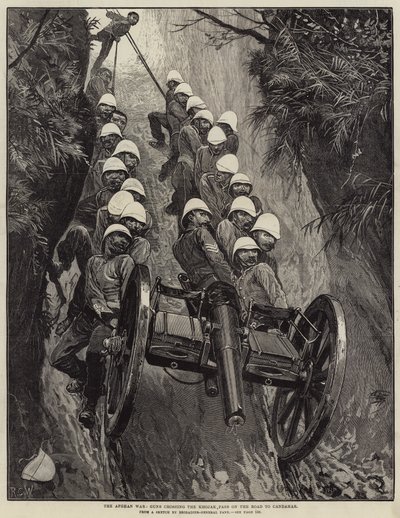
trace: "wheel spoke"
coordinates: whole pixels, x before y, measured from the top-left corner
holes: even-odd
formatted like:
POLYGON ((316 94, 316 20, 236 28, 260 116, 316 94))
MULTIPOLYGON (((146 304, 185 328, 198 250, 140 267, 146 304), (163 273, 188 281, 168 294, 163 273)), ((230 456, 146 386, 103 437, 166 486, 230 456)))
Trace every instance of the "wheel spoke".
POLYGON ((323 370, 319 370, 315 369, 313 372, 311 383, 315 383, 323 381, 326 381, 328 374, 329 369, 327 368, 323 370))
POLYGON ((295 404, 293 414, 288 428, 286 437, 285 442, 285 446, 292 444, 296 435, 301 414, 302 409, 303 399, 298 397, 295 404))
POLYGON ((286 402, 285 406, 281 412, 278 417, 278 424, 281 424, 285 422, 289 416, 294 406, 296 399, 297 393, 298 392, 294 391, 286 402))
POLYGON ((308 429, 312 419, 312 413, 313 415, 311 400, 307 395, 304 399, 304 406, 305 426, 305 430, 307 430, 308 429))
POLYGON ((326 358, 328 353, 329 353, 329 349, 328 345, 330 345, 329 335, 330 329, 329 324, 326 323, 319 343, 319 347, 317 355, 315 361, 315 365, 321 365, 321 360, 325 361, 326 358))

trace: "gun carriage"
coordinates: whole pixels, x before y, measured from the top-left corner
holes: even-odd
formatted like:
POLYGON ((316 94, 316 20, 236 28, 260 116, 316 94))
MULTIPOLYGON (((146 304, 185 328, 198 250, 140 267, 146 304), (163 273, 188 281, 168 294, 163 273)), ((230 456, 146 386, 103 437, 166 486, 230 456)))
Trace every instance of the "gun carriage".
POLYGON ((276 308, 249 303, 246 319, 238 324, 229 305, 219 307, 217 312, 210 311, 205 291, 190 290, 190 284, 184 273, 179 276, 182 288, 166 287, 158 277, 152 287, 148 267, 137 265, 131 275, 122 304, 116 335, 105 341, 109 359, 105 408, 105 433, 114 440, 122 435, 134 410, 134 405, 145 359, 151 365, 204 374, 206 393, 210 396, 221 394, 225 422, 229 427, 245 424, 243 381, 277 388, 273 405, 271 434, 279 457, 288 462, 298 461, 308 455, 320 441, 330 422, 338 401, 344 377, 346 357, 346 334, 344 313, 339 301, 330 295, 319 295, 305 310, 276 308), (160 310, 160 302, 164 298, 180 299, 186 302, 187 315, 160 310))

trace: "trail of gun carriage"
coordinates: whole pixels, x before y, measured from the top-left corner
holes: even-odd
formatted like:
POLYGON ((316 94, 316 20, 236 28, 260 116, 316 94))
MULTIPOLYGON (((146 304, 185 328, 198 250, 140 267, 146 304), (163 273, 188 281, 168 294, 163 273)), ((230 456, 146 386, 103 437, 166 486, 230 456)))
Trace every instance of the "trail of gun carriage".
POLYGON ((30 498, 86 500, 387 500, 393 497, 392 256, 391 11, 386 9, 170 9, 108 10, 12 9, 8 11, 8 472, 9 499, 25 498, 16 488, 30 488, 30 498))

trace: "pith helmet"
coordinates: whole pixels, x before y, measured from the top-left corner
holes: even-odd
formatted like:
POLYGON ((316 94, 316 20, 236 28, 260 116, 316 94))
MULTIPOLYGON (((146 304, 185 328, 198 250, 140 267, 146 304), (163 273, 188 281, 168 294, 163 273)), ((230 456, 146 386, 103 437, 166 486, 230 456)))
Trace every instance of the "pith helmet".
POLYGON ((186 105, 186 109, 187 113, 191 108, 199 108, 204 109, 207 107, 204 101, 198 96, 193 95, 189 97, 189 98, 186 105))
POLYGON ((121 233, 125 235, 131 239, 132 237, 129 231, 124 225, 120 224, 111 224, 105 231, 103 236, 101 245, 103 250, 103 247, 106 237, 113 233, 117 232, 121 233))
POLYGON ((107 172, 110 171, 124 171, 126 178, 128 175, 128 171, 123 161, 116 157, 109 157, 105 162, 103 166, 102 175, 107 172))
POLYGON ((140 222, 145 224, 146 222, 146 213, 145 209, 142 204, 138 202, 133 201, 127 205, 123 210, 121 214, 120 219, 127 217, 133 218, 140 222))
POLYGON ((38 482, 47 482, 52 480, 56 472, 55 465, 51 457, 47 454, 40 448, 37 455, 26 465, 22 473, 21 478, 27 480, 38 482))
POLYGON ((243 184, 250 185, 251 189, 252 187, 252 183, 248 176, 246 174, 242 173, 237 173, 232 176, 232 177, 230 181, 228 192, 232 191, 231 190, 231 187, 236 184, 243 184))
POLYGON ((261 250, 255 241, 255 240, 250 237, 246 236, 247 237, 241 237, 237 239, 234 245, 233 251, 232 254, 232 260, 234 263, 236 252, 240 250, 261 250))
POLYGON ((137 145, 133 142, 129 140, 125 139, 119 142, 116 147, 115 150, 112 155, 113 156, 117 155, 119 153, 130 153, 136 156, 140 162, 140 154, 137 145))
POLYGON ((107 211, 113 216, 120 216, 123 210, 127 205, 133 201, 132 195, 128 191, 124 191, 120 190, 113 195, 110 200, 107 206, 107 211))
POLYGON ((182 82, 175 88, 174 93, 175 94, 182 93, 190 97, 190 96, 194 95, 193 94, 192 90, 189 84, 182 82))
POLYGON ((108 135, 115 134, 122 138, 122 135, 119 127, 114 123, 106 123, 102 128, 101 130, 100 137, 103 137, 108 135))
POLYGON ((239 163, 237 158, 235 155, 231 154, 227 154, 223 156, 216 162, 216 167, 218 171, 222 172, 226 172, 231 174, 234 175, 238 172, 239 167, 239 163))
POLYGON ((217 127, 213 127, 209 132, 207 137, 207 141, 211 144, 217 145, 222 143, 226 141, 228 139, 227 138, 225 134, 221 128, 217 127))
POLYGON ((203 109, 202 109, 194 115, 193 120, 196 119, 204 119, 208 121, 211 125, 214 123, 214 119, 212 114, 209 110, 203 109))
POLYGON ((266 231, 270 234, 276 239, 280 239, 280 226, 278 218, 274 214, 270 213, 264 213, 259 216, 256 221, 251 231, 252 232, 258 230, 266 231))
POLYGON ((107 93, 102 96, 98 102, 97 105, 98 107, 100 104, 104 104, 116 108, 117 104, 114 95, 107 93))
POLYGON ((141 182, 135 178, 129 178, 124 181, 124 182, 121 187, 121 191, 133 191, 138 193, 144 197, 146 197, 144 188, 141 182))
POLYGON ((188 201, 185 205, 181 219, 181 222, 182 226, 185 226, 185 217, 191 212, 195 210, 202 210, 208 213, 212 216, 212 214, 210 210, 204 201, 198 198, 193 198, 189 200, 188 201))
POLYGON ((252 200, 249 198, 245 196, 239 196, 233 200, 230 210, 228 214, 228 218, 235 211, 243 211, 255 218, 257 214, 256 211, 255 206, 252 200))
POLYGON ((220 117, 217 122, 217 124, 220 123, 228 124, 231 127, 233 131, 237 132, 237 121, 238 121, 236 113, 232 111, 225 111, 220 117))
POLYGON ((184 81, 180 73, 176 70, 172 70, 168 73, 167 78, 167 83, 170 81, 174 81, 178 83, 183 83, 184 81))

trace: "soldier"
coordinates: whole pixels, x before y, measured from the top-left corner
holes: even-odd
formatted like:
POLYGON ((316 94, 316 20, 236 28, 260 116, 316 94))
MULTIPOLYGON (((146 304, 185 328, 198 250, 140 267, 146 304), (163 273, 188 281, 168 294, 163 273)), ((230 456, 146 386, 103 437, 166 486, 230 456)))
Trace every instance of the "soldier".
MULTIPOLYGON (((207 110, 199 110, 193 117, 190 123, 181 129, 178 142, 179 148, 179 156, 177 165, 172 175, 171 182, 175 190, 172 196, 172 201, 165 209, 168 214, 180 214, 188 200, 194 196, 198 195, 194 180, 194 162, 197 151, 202 146, 202 138, 206 137, 213 124, 213 115, 207 110)), ((189 98, 189 101, 193 98, 189 98)))
POLYGON ((96 217, 98 209, 108 204, 113 194, 119 191, 124 181, 128 176, 127 168, 121 160, 115 157, 110 157, 104 164, 101 178, 101 182, 103 186, 96 194, 87 197, 79 202, 75 214, 75 218, 90 229, 94 230, 96 217))
POLYGON ((149 258, 150 252, 150 243, 143 236, 145 227, 147 223, 147 214, 145 208, 138 202, 131 202, 123 209, 120 219, 120 223, 127 227, 131 234, 132 240, 127 253, 130 255, 136 264, 145 264, 149 258))
POLYGON ((239 140, 237 134, 237 116, 235 112, 231 111, 228 111, 223 113, 217 121, 216 125, 222 129, 227 137, 226 148, 228 153, 234 154, 236 155, 238 150, 239 144, 239 140))
POLYGON ((227 261, 231 264, 232 258, 232 254, 234 245, 238 238, 248 236, 256 217, 256 210, 254 204, 250 198, 243 196, 238 196, 232 203, 227 219, 222 220, 217 227, 216 238, 217 242, 224 254, 227 261))
POLYGON ((141 160, 140 155, 138 148, 135 143, 130 140, 124 139, 119 142, 116 147, 112 155, 114 157, 118 158, 123 161, 127 169, 129 177, 133 177, 137 176, 137 168, 141 160))
POLYGON ((99 54, 91 70, 91 76, 95 75, 107 57, 110 51, 114 41, 119 42, 122 36, 127 35, 131 27, 137 24, 139 20, 139 15, 133 11, 129 13, 127 17, 121 15, 110 11, 108 11, 106 16, 112 19, 112 21, 95 35, 91 35, 91 40, 99 40, 102 44, 99 54))
POLYGON ((86 94, 93 107, 95 107, 99 101, 101 97, 105 94, 112 93, 110 88, 110 84, 112 79, 112 72, 107 68, 100 68, 97 72, 95 76, 90 79, 86 88, 86 94))
MULTIPOLYGON (((151 132, 154 139, 149 142, 152 147, 157 148, 163 147, 165 144, 165 137, 162 128, 167 129, 170 133, 170 128, 167 119, 167 114, 162 112, 150 112, 148 116, 151 132)), ((184 83, 184 80, 178 71, 173 70, 168 73, 167 82, 168 91, 166 93, 166 112, 170 102, 174 99, 174 92, 176 88, 180 83, 184 83)))
POLYGON ((89 341, 89 345, 86 356, 87 374, 86 384, 84 389, 85 403, 79 415, 79 420, 84 427, 91 429, 95 423, 96 407, 98 399, 101 394, 105 376, 104 356, 102 354, 104 348, 103 343, 105 338, 109 338, 117 325, 121 303, 127 283, 134 266, 134 260, 126 253, 131 242, 131 236, 127 228, 119 224, 109 226, 104 234, 102 249, 102 254, 93 256, 88 260, 86 275, 86 303, 91 313, 96 315, 89 341))
POLYGON ((236 242, 233 249, 232 257, 232 261, 237 267, 240 272, 240 276, 236 283, 236 287, 239 297, 242 309, 242 316, 247 312, 250 300, 257 304, 265 305, 283 308, 287 308, 287 304, 286 297, 271 267, 267 264, 259 261, 260 248, 252 238, 248 237, 241 237, 236 242))
POLYGON ((96 111, 96 124, 99 132, 103 125, 109 122, 112 114, 115 110, 117 105, 115 97, 111 93, 107 93, 102 95, 97 104, 96 111))
POLYGON ((207 109, 207 107, 203 100, 198 96, 192 95, 192 96, 188 98, 186 105, 186 111, 191 119, 193 119, 194 115, 201 110, 203 110, 207 109))
POLYGON ((254 195, 250 196, 253 186, 251 181, 247 175, 242 173, 238 173, 233 175, 230 181, 229 186, 228 193, 231 198, 230 202, 227 204, 224 210, 224 218, 228 215, 232 201, 239 196, 246 196, 250 198, 253 202, 255 206, 256 210, 257 216, 260 215, 263 211, 262 203, 258 197, 254 195))
POLYGON ((96 224, 95 231, 93 235, 93 250, 95 254, 101 253, 101 244, 105 231, 110 224, 118 223, 124 208, 130 203, 134 202, 132 195, 127 191, 120 190, 114 194, 107 205, 98 209, 96 219, 96 224))
POLYGON ((126 127, 127 123, 127 115, 123 112, 119 110, 116 110, 112 113, 111 117, 110 122, 116 124, 119 128, 121 132, 121 136, 123 133, 126 127))
MULTIPOLYGON (((238 172, 239 164, 236 155, 228 154, 222 156, 215 164, 215 171, 204 173, 201 178, 200 183, 200 197, 205 200, 212 211, 213 216, 211 222, 214 230, 223 218, 224 209, 231 199, 228 192, 229 183, 232 176, 238 172)), ((199 149, 199 154, 202 148, 199 149)))
POLYGON ((194 178, 196 187, 200 192, 200 181, 203 174, 210 173, 214 173, 217 171, 216 166, 217 161, 224 155, 227 153, 225 147, 226 137, 223 131, 217 127, 212 127, 207 136, 207 146, 203 146, 199 148, 196 154, 194 172, 194 178))
POLYGON ((175 169, 179 153, 178 143, 180 130, 184 125, 190 121, 190 118, 185 110, 188 98, 193 95, 191 88, 187 83, 180 83, 176 88, 174 92, 174 99, 168 104, 167 111, 167 121, 171 131, 170 148, 170 158, 162 167, 159 176, 159 181, 164 181, 173 171, 175 169))
POLYGON ((251 230, 251 235, 261 250, 260 260, 268 264, 272 268, 279 281, 278 273, 277 262, 273 252, 276 243, 280 238, 280 226, 278 218, 273 213, 264 213, 259 216, 251 230))
POLYGON ((212 214, 204 201, 197 198, 193 198, 186 203, 181 220, 181 224, 184 232, 173 245, 173 252, 176 259, 182 268, 187 274, 191 282, 195 289, 207 289, 216 282, 222 282, 228 284, 232 284, 232 279, 231 270, 217 244, 211 234, 208 228, 212 214))
MULTIPOLYGON (((144 188, 140 181, 134 178, 129 178, 121 185, 121 191, 125 191, 130 193, 134 201, 141 203, 139 204, 144 204, 146 197, 144 188)), ((149 211, 145 210, 146 214, 146 220, 145 224, 142 229, 141 235, 145 235, 152 227, 152 219, 151 215, 149 211)))

